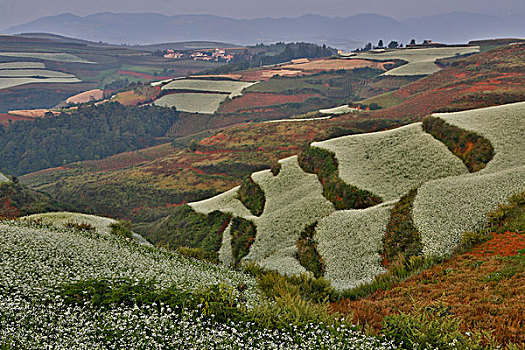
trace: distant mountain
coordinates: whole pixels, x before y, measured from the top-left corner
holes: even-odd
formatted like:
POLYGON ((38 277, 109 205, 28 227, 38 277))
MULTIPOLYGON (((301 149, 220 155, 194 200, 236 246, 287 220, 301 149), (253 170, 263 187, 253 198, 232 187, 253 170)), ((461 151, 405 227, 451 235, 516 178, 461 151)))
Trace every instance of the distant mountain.
POLYGON ((376 43, 380 38, 385 41, 394 40, 406 42, 414 37, 419 41, 426 39, 445 42, 465 42, 471 39, 504 36, 525 36, 525 26, 520 15, 507 18, 460 12, 398 21, 390 17, 374 14, 360 14, 345 18, 338 17, 334 18, 315 15, 306 15, 294 18, 278 18, 236 19, 207 15, 183 15, 169 16, 147 13, 140 14, 107 12, 83 17, 67 13, 55 16, 41 18, 32 22, 8 28, 2 31, 7 34, 30 32, 45 32, 68 36, 97 42, 101 41, 117 44, 146 44, 181 41, 216 41, 240 44, 266 43, 280 41, 308 41, 347 49, 355 47, 369 41, 376 43))

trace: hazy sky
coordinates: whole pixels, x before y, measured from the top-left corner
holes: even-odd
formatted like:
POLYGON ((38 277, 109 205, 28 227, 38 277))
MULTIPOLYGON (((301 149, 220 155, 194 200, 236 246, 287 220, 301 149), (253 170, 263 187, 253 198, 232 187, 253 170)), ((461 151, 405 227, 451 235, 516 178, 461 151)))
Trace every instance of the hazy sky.
POLYGON ((390 16, 399 19, 415 16, 423 16, 458 11, 503 15, 520 13, 525 14, 525 0, 368 0, 323 0, 319 1, 301 0, 149 0, 0 0, 0 29, 30 21, 42 17, 67 12, 83 15, 107 11, 118 12, 143 12, 162 13, 167 15, 186 14, 210 14, 238 18, 274 17, 297 16, 310 13, 331 16, 339 16, 346 17, 361 13, 377 13, 390 16))

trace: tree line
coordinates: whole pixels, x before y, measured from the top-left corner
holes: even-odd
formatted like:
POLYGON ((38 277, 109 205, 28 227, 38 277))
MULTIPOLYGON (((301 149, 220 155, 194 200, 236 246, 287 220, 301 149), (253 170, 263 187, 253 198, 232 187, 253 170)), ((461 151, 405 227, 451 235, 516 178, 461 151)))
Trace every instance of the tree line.
POLYGON ((71 113, 62 113, 56 117, 51 115, 29 121, 18 121, 11 123, 9 127, 0 127, 0 145, 2 152, 0 159, 0 170, 6 174, 19 175, 78 161, 103 158, 119 153, 151 146, 157 143, 154 138, 164 136, 171 126, 178 118, 175 108, 166 108, 154 106, 134 107, 127 107, 117 103, 107 103, 96 106, 84 106, 71 113))

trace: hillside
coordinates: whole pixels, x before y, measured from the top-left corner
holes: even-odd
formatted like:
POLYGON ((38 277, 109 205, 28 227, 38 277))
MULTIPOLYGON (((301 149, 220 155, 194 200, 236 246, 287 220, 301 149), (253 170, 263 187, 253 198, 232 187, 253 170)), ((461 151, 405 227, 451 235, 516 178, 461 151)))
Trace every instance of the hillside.
MULTIPOLYGON (((378 70, 369 78, 357 72, 342 75, 334 72, 296 78, 274 78, 251 87, 244 91, 242 96, 221 105, 219 111, 233 111, 210 116, 181 113, 177 127, 172 129, 173 143, 135 152, 125 153, 102 160, 68 165, 22 176, 21 182, 48 192, 58 199, 72 202, 80 208, 137 221, 150 221, 165 215, 174 205, 204 199, 239 185, 244 177, 255 171, 270 167, 280 159, 299 154, 302 146, 308 143, 344 135, 382 130, 420 120, 439 109, 467 109, 523 100, 522 92, 525 82, 521 68, 525 59, 525 46, 504 47, 465 58, 452 59, 443 70, 414 82, 414 78, 385 76, 378 77, 383 71, 378 70), (278 119, 288 118, 300 108, 311 112, 312 101, 306 97, 316 94, 327 96, 338 96, 345 93, 355 93, 362 98, 376 96, 360 102, 365 105, 377 102, 386 108, 373 111, 356 111, 322 120, 270 123, 251 123, 224 128, 224 123, 245 123, 255 116, 271 117, 274 112, 278 119), (291 98, 300 99, 307 98, 301 104, 283 102, 291 98), (90 194, 80 199, 73 194, 83 192, 90 194), (203 131, 207 128, 218 128, 218 131, 203 131), (130 198, 127 193, 135 193, 136 198, 130 198)), ((297 117, 318 116, 317 112, 297 117)))
MULTIPOLYGON (((525 190, 524 145, 522 136, 525 132, 522 116, 525 111, 525 102, 507 105, 433 116, 456 128, 458 134, 469 132, 489 141, 495 156, 478 160, 487 163, 481 170, 468 170, 455 148, 449 150, 441 136, 434 134, 428 123, 417 123, 389 131, 336 138, 327 141, 312 143, 310 147, 317 151, 308 157, 292 157, 281 160, 278 175, 267 170, 252 174, 251 179, 260 187, 265 203, 261 216, 254 216, 239 199, 239 187, 207 200, 188 204, 196 213, 207 214, 218 211, 253 222, 255 230, 250 241, 249 252, 243 258, 286 274, 304 273, 306 269, 300 263, 300 237, 305 227, 316 224, 312 237, 316 243, 317 257, 326 267, 324 274, 339 290, 352 288, 371 281, 384 271, 379 254, 393 207, 411 188, 417 188, 410 215, 419 236, 422 256, 444 257, 453 252, 461 241, 464 232, 479 229, 485 222, 485 215, 512 195, 525 190), (351 202, 340 210, 334 208, 331 191, 335 191, 336 196, 347 195, 339 189, 345 184, 353 186, 348 195, 356 196, 362 189, 381 198, 384 203, 377 205, 373 203, 360 207, 351 202), (325 155, 334 154, 337 180, 332 180, 324 174, 330 166, 325 155), (331 187, 330 181, 343 181, 339 187, 331 187), (483 192, 475 191, 483 187, 483 192)), ((224 232, 223 246, 218 251, 220 261, 231 263, 231 252, 225 244, 234 246, 236 233, 231 232, 231 222, 224 232)), ((478 147, 472 143, 470 150, 478 147)), ((169 237, 169 229, 163 235, 169 237)))
POLYGON ((60 203, 55 200, 48 194, 33 190, 19 183, 17 178, 11 179, 0 173, 0 217, 16 217, 39 213, 55 211, 61 211, 67 209, 67 205, 60 203))
POLYGON ((160 249, 142 245, 116 231, 111 219, 67 213, 29 217, 17 221, 0 220, 0 256, 4 262, 2 269, 3 282, 0 286, 0 345, 5 349, 39 349, 43 347, 94 348, 165 348, 196 347, 200 349, 258 349, 269 346, 303 349, 319 348, 330 349, 394 349, 393 343, 381 337, 368 337, 357 331, 349 324, 336 320, 327 313, 326 306, 315 305, 292 292, 273 298, 265 298, 253 277, 245 273, 202 262, 160 249))

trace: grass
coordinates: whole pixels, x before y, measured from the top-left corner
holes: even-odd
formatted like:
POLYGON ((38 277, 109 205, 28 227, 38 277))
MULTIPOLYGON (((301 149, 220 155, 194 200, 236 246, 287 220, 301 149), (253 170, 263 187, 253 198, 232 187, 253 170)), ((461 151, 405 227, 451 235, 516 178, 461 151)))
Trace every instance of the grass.
POLYGON ((231 228, 230 232, 232 236, 231 244, 232 246, 232 252, 235 265, 238 265, 245 256, 248 255, 250 248, 254 241, 256 236, 257 230, 255 224, 251 221, 238 217, 234 217, 231 222, 231 228))
POLYGON ((314 277, 319 278, 323 276, 326 267, 317 249, 317 244, 314 238, 315 230, 317 223, 316 221, 314 224, 306 226, 304 230, 301 233, 296 245, 297 247, 297 258, 301 265, 309 272, 313 273, 314 277))

